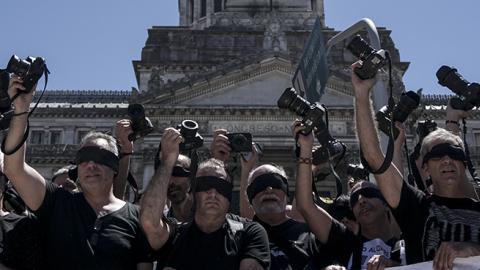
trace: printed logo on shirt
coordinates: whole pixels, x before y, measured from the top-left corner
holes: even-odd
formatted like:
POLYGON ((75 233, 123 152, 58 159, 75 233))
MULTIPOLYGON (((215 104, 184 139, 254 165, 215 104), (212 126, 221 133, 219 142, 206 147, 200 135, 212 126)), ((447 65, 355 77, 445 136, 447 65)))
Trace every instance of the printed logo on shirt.
POLYGON ((423 240, 424 260, 433 260, 436 251, 442 242, 459 241, 471 241, 480 243, 480 212, 463 209, 452 209, 445 206, 432 203, 430 208, 428 217, 425 224, 423 240))
MULTIPOLYGON (((361 265, 362 269, 367 269, 367 264, 371 257, 375 255, 382 255, 387 258, 390 258, 390 256, 392 248, 382 240, 377 238, 363 243, 361 261, 361 265)), ((351 269, 352 266, 353 254, 351 256, 348 264, 348 268, 351 269)))

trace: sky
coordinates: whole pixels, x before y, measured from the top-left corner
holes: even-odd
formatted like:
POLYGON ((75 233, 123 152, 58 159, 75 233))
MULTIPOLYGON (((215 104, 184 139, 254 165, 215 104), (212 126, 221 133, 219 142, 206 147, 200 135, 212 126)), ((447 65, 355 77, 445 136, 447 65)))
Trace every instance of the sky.
MULTIPOLYGON (((47 89, 58 90, 129 90, 137 85, 132 64, 132 60, 140 60, 141 51, 147 38, 147 29, 153 26, 178 26, 178 0, 87 0, 77 1, 55 0, 18 0, 14 1, 2 1, 0 16, 1 35, 0 42, 0 68, 4 68, 13 53, 23 58, 30 56, 44 56, 51 72, 47 89)), ((405 0, 401 1, 377 0, 324 0, 326 25, 336 30, 341 31, 364 17, 371 18, 377 26, 389 29, 400 55, 402 61, 411 62, 403 80, 408 90, 424 89, 424 93, 435 94, 450 94, 449 90, 437 84, 435 73, 441 65, 455 66, 465 79, 471 82, 480 82, 480 73, 477 66, 480 59, 480 14, 480 0, 423 0, 419 1, 405 0)))

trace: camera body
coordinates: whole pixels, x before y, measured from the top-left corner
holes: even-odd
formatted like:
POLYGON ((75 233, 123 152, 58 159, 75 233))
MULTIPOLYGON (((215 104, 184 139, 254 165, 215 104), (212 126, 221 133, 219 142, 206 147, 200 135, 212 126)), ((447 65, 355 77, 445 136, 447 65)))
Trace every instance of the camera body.
POLYGON ((433 120, 428 119, 423 121, 418 121, 416 132, 418 136, 419 140, 419 142, 422 142, 425 137, 432 132, 437 129, 437 125, 435 121, 433 120))
POLYGON ((46 69, 45 60, 41 57, 28 57, 24 60, 15 55, 13 55, 9 61, 6 70, 8 73, 12 73, 20 77, 23 81, 23 85, 26 89, 23 91, 27 93, 32 91, 34 86, 42 76, 46 69))
MULTIPOLYGON (((376 114, 376 119, 378 124, 378 128, 387 135, 390 135, 390 130, 392 118, 393 118, 393 121, 397 121, 402 123, 405 122, 409 115, 419 106, 420 100, 420 96, 416 92, 412 91, 407 92, 402 94, 399 101, 395 106, 391 112, 387 106, 382 107, 376 114)), ((393 132, 394 139, 398 138, 399 131, 395 126, 393 132)))
POLYGON ((347 46, 347 48, 350 52, 361 60, 362 60, 362 67, 355 67, 354 71, 360 79, 364 80, 374 78, 378 70, 384 66, 386 62, 386 53, 383 49, 379 50, 376 50, 369 45, 360 35, 356 35, 350 42, 347 46))
POLYGON ((26 88, 22 92, 28 93, 32 91, 34 86, 45 72, 48 72, 44 59, 40 57, 35 58, 33 57, 29 57, 23 60, 14 54, 10 59, 5 70, 0 70, 0 130, 5 130, 9 128, 11 119, 14 113, 8 91, 10 76, 10 72, 20 77, 23 81, 23 86, 26 88))
POLYGON ((480 84, 475 82, 471 83, 464 79, 457 71, 454 67, 443 66, 438 69, 436 73, 439 84, 448 88, 453 92, 461 98, 456 97, 451 99, 451 106, 456 109, 467 111, 471 109, 476 106, 480 106, 480 84))
POLYGON ((280 97, 277 102, 278 107, 284 109, 288 109, 293 112, 302 117, 302 122, 305 127, 301 132, 306 135, 312 132, 314 128, 322 129, 326 128, 323 118, 325 113, 325 109, 322 105, 316 104, 312 104, 297 94, 296 90, 293 88, 287 88, 284 92, 280 97))
POLYGON ((202 136, 198 133, 198 127, 199 129, 198 123, 192 120, 183 120, 177 127, 180 133, 184 140, 179 146, 180 147, 180 151, 188 151, 199 148, 203 146, 204 140, 202 136))
POLYGON ((231 152, 239 153, 244 152, 251 152, 252 150, 252 137, 251 133, 227 133, 226 135, 228 139, 230 144, 231 152))
POLYGON ((130 141, 135 141, 135 140, 145 136, 153 131, 154 128, 149 118, 145 116, 145 110, 143 105, 139 104, 130 104, 127 109, 128 116, 130 117, 132 123, 131 127, 133 132, 127 136, 130 141))
POLYGON ((353 179, 358 180, 365 180, 368 178, 369 172, 364 168, 360 165, 356 164, 348 164, 347 169, 347 175, 351 176, 353 179))
POLYGON ((332 160, 332 161, 341 156, 344 152, 346 148, 346 146, 341 142, 337 140, 334 139, 329 141, 328 142, 324 147, 323 145, 319 147, 314 148, 312 152, 312 162, 314 165, 318 165, 327 162, 328 160, 332 160))

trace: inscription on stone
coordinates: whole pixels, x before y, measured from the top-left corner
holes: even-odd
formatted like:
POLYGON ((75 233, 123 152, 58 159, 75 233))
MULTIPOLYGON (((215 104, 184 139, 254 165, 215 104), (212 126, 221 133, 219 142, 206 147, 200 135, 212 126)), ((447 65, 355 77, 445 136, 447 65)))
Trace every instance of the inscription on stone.
POLYGON ((228 121, 216 121, 212 122, 209 122, 208 126, 211 131, 218 129, 225 129, 229 132, 248 132, 254 135, 269 135, 288 136, 291 134, 290 130, 290 126, 292 122, 276 122, 258 121, 254 122, 244 121, 234 121, 236 122, 228 121))

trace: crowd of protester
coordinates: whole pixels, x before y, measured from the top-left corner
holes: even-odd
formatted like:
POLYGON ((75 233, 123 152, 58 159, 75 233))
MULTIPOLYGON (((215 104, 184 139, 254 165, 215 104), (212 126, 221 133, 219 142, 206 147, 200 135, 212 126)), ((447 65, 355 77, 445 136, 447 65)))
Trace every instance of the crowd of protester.
MULTIPOLYGON (((313 133, 303 134, 304 123, 297 120, 292 123, 292 134, 299 148, 294 193, 292 181, 282 167, 272 163, 260 164, 260 150, 253 145, 251 155, 240 159, 240 194, 238 202, 232 202, 233 179, 227 166, 233 156, 227 130, 216 130, 211 147, 211 158, 200 162, 181 153, 182 133, 175 127, 166 128, 162 135, 154 173, 137 204, 124 200, 133 143, 128 137, 132 130, 129 118, 117 121, 115 137, 99 132, 90 132, 82 140, 75 158, 75 165, 67 165, 56 172, 49 181, 25 162, 26 145, 22 139, 28 124, 28 114, 34 91, 17 96, 13 101, 14 115, 2 146, 7 154, 1 155, 0 246, 0 269, 286 269, 381 269, 433 260, 434 270, 451 269, 456 258, 480 255, 480 204, 474 187, 467 177, 465 147, 459 135, 458 121, 467 117, 466 112, 448 107, 446 129, 438 128, 423 139, 417 164, 423 183, 431 182, 430 188, 423 192, 406 180, 400 153, 406 132, 400 122, 395 125, 401 131, 395 142, 395 156, 391 165, 382 173, 374 175, 376 184, 366 180, 353 182, 347 194, 340 196, 330 205, 317 203, 312 195, 312 183, 317 167, 312 163, 313 133), (231 203, 240 205, 239 215, 229 212, 231 203), (10 153, 20 143, 20 149, 10 153)), ((384 160, 374 121, 370 95, 375 79, 361 80, 352 72, 355 101, 356 130, 365 161, 371 168, 379 168, 384 160)), ((21 78, 11 76, 8 92, 12 97, 23 88, 21 78)))

